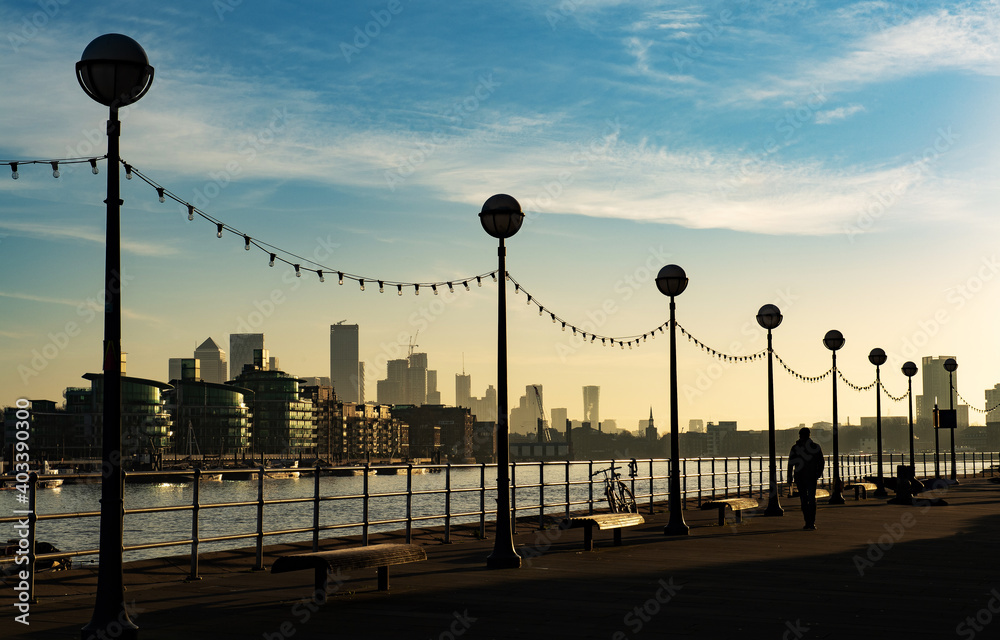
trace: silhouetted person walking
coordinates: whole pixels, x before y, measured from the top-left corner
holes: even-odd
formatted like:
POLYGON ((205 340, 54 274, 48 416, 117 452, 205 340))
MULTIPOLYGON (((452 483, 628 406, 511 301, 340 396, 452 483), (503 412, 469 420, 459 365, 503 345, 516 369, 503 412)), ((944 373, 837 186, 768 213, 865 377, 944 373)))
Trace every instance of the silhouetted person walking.
POLYGON ((805 521, 804 530, 816 530, 815 521, 817 508, 816 495, 817 483, 822 474, 824 463, 823 454, 820 445, 810 438, 810 429, 803 427, 799 432, 799 439, 792 447, 789 454, 788 479, 789 486, 794 479, 799 494, 802 513, 805 521))

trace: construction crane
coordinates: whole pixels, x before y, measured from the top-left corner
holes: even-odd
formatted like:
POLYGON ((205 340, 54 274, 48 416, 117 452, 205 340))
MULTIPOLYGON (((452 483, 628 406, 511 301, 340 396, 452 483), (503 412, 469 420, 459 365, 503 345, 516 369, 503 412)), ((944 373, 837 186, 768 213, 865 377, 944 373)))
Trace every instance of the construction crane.
POLYGON ((551 442, 551 435, 548 427, 548 423, 545 417, 541 395, 537 385, 532 385, 536 398, 540 416, 538 420, 537 442, 542 443, 551 442))
POLYGON ((420 346, 415 343, 416 338, 419 333, 419 329, 418 328, 414 335, 410 337, 409 345, 408 356, 412 357, 413 353, 415 347, 420 346))

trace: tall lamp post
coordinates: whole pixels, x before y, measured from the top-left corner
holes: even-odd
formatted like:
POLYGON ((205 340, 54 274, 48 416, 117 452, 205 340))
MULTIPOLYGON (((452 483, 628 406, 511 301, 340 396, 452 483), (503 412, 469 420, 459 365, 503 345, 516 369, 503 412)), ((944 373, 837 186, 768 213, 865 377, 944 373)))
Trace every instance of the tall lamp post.
POLYGON ((880 348, 873 348, 868 357, 870 362, 876 366, 876 428, 877 450, 877 488, 873 497, 882 498, 889 496, 884 488, 883 465, 883 452, 880 399, 881 393, 880 370, 880 366, 886 362, 887 356, 885 352, 880 348))
MULTIPOLYGON (((949 407, 953 417, 955 414, 954 400, 955 392, 953 381, 953 372, 957 370, 958 364, 954 358, 948 358, 944 363, 944 368, 949 372, 949 407)), ((951 469, 950 478, 953 484, 957 482, 957 471, 955 441, 955 433, 957 429, 957 417, 956 423, 951 425, 951 469)))
POLYGON ((498 194, 491 197, 485 202, 479 215, 482 226, 489 235, 499 240, 498 254, 499 258, 498 352, 497 476, 497 499, 496 532, 493 552, 487 559, 487 567, 493 569, 517 568, 521 567, 521 559, 513 547, 510 502, 508 397, 507 380, 506 299, 505 240, 518 232, 525 217, 517 200, 507 194, 498 194))
POLYGON ((761 307, 756 317, 758 324, 767 331, 768 371, 768 408, 769 414, 768 431, 769 453, 769 467, 770 479, 768 504, 764 516, 783 516, 783 510, 780 505, 778 490, 778 474, 776 458, 775 426, 774 411, 772 330, 781 324, 783 317, 778 307, 772 304, 768 304, 761 307))
POLYGON ((664 529, 665 535, 687 535, 690 529, 684 520, 682 509, 680 483, 679 430, 677 384, 675 303, 674 298, 685 290, 688 283, 688 279, 683 269, 676 265, 667 265, 660 270, 656 278, 656 285, 660 292, 670 298, 669 308, 670 312, 670 377, 671 457, 669 483, 669 520, 664 529))
POLYGON ((917 365, 911 361, 907 361, 902 367, 902 372, 908 377, 908 406, 909 428, 910 464, 915 478, 915 459, 914 442, 913 419, 912 382, 912 378, 918 371, 917 365))
POLYGON ((77 80, 86 94, 110 110, 107 126, 108 144, 107 215, 105 289, 105 329, 103 347, 103 379, 102 476, 99 557, 95 607, 90 622, 82 629, 81 637, 85 639, 105 635, 121 638, 138 638, 138 628, 129 618, 124 603, 123 562, 123 485, 121 463, 121 350, 120 199, 119 107, 137 102, 150 88, 154 72, 142 47, 132 39, 120 34, 106 34, 94 39, 85 49, 76 67, 77 80))
POLYGON ((830 330, 824 336, 823 343, 832 353, 832 370, 833 390, 832 394, 833 404, 833 488, 827 504, 844 504, 845 500, 842 491, 842 485, 840 473, 838 409, 837 396, 837 380, 838 374, 836 362, 836 351, 842 348, 845 343, 845 338, 839 330, 830 330))

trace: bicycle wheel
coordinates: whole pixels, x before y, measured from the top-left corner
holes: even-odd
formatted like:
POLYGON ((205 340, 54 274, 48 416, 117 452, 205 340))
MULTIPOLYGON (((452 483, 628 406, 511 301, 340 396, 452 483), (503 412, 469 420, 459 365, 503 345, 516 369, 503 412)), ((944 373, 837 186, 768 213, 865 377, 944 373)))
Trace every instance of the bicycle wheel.
POLYGON ((615 493, 611 486, 606 488, 605 493, 610 509, 611 513, 616 513, 620 512, 620 507, 618 497, 615 493))
POLYGON ((637 505, 633 494, 629 488, 623 483, 619 482, 618 486, 620 494, 618 500, 620 508, 618 512, 637 513, 637 505))

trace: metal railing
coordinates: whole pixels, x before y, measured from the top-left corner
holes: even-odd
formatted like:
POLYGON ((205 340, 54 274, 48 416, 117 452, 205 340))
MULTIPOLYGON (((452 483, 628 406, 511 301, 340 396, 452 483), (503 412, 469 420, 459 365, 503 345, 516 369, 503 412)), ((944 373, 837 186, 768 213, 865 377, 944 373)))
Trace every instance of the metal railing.
MULTIPOLYGON (((372 527, 404 529, 407 544, 412 541, 413 526, 431 522, 442 522, 444 543, 448 543, 456 523, 478 523, 478 535, 485 539, 488 515, 495 519, 496 508, 487 508, 487 494, 496 494, 494 465, 481 464, 409 465, 393 468, 406 471, 405 490, 371 492, 370 476, 377 470, 391 467, 323 467, 283 470, 312 473, 314 479, 311 496, 265 499, 265 476, 278 470, 271 468, 212 470, 210 474, 249 474, 256 483, 256 499, 231 502, 201 503, 200 488, 203 471, 151 472, 129 472, 124 479, 140 480, 144 476, 182 477, 193 482, 191 504, 124 509, 124 516, 159 513, 190 512, 190 537, 122 546, 125 552, 183 546, 190 547, 189 580, 198 579, 201 545, 253 539, 255 551, 254 570, 264 570, 264 540, 271 536, 311 534, 313 552, 318 550, 321 533, 360 528, 362 545, 368 545, 372 527), (224 535, 202 536, 199 527, 207 510, 256 507, 255 530, 224 535), (311 504, 311 526, 264 530, 266 506, 311 504), (349 470, 363 475, 361 494, 322 495, 320 478, 338 470, 349 470), (361 521, 322 523, 321 505, 353 500, 361 503, 361 521), (371 502, 385 499, 403 501, 403 516, 372 519, 371 502), (414 470, 445 473, 443 489, 414 489, 414 470), (414 511, 414 497, 442 496, 442 511, 417 515, 414 511), (455 471, 478 470, 478 482, 455 487, 455 471)), ((510 464, 512 529, 515 533, 519 515, 525 525, 537 513, 539 529, 546 527, 546 519, 579 511, 593 513, 603 500, 603 479, 594 477, 595 467, 616 466, 626 471, 621 478, 631 489, 639 506, 653 514, 656 505, 667 501, 670 460, 662 459, 520 462, 510 464)), ((692 500, 699 506, 704 500, 723 495, 765 496, 769 484, 768 459, 762 455, 741 457, 681 459, 680 482, 685 509, 692 500)), ((0 518, 0 524, 28 520, 27 548, 30 598, 34 601, 34 573, 38 562, 99 554, 97 549, 77 549, 48 553, 36 553, 39 523, 54 520, 100 517, 100 511, 71 513, 37 514, 38 481, 62 476, 30 476, 27 514, 0 518)), ((1000 453, 961 452, 960 476, 995 473, 1000 453)), ((845 455, 841 457, 841 477, 845 482, 875 475, 873 455, 845 455)), ((901 454, 884 454, 889 470, 906 460, 901 454)), ((933 470, 933 453, 918 459, 918 469, 933 470)), ((779 486, 787 465, 787 457, 778 458, 779 486)), ((9 575, 14 567, 13 560, 4 560, 0 574, 9 575)), ((823 477, 829 485, 832 469, 828 462, 823 477)), ((951 462, 941 461, 942 473, 946 476, 951 462)), ((99 479, 98 473, 82 477, 99 479)))

